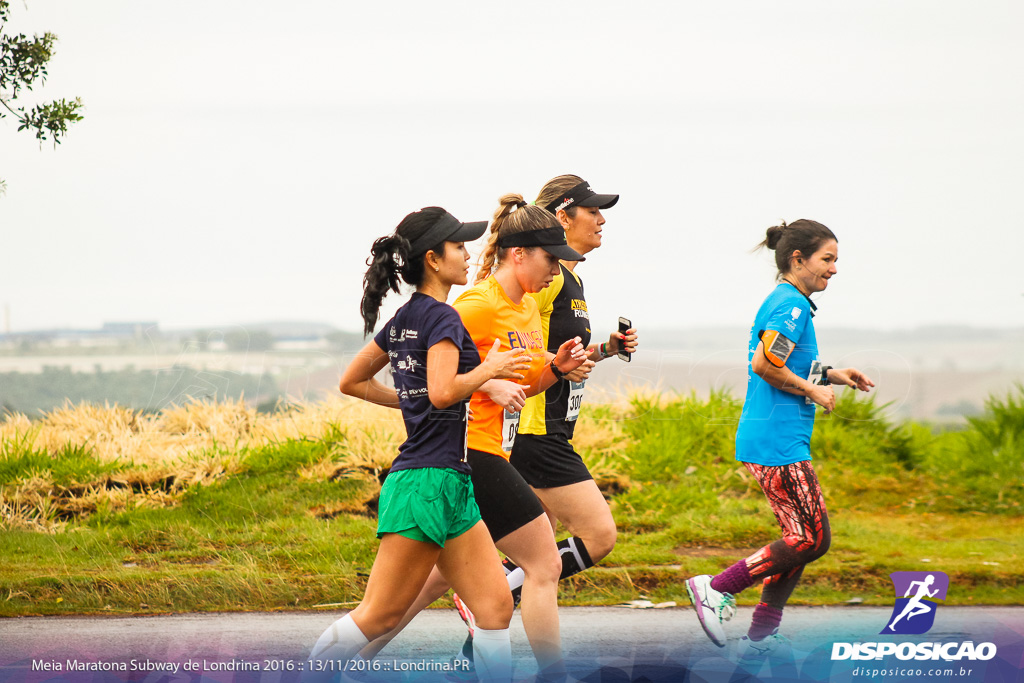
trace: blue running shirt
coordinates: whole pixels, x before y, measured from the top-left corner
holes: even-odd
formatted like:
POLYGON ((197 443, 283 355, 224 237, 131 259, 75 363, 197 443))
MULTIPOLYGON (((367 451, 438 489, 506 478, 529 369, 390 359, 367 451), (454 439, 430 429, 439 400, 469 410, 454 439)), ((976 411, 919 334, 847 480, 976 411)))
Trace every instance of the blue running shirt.
POLYGON ((745 400, 736 436, 736 460, 768 466, 780 466, 810 459, 810 440, 817 405, 807 403, 803 396, 794 395, 775 388, 754 373, 749 364, 759 343, 759 331, 775 330, 796 344, 785 365, 795 374, 805 379, 809 376, 812 362, 818 358, 818 348, 812 318, 812 306, 809 300, 790 283, 780 283, 765 300, 758 311, 750 335, 748 354, 748 382, 745 400))
POLYGON ((477 348, 454 308, 427 295, 417 292, 402 306, 374 338, 374 342, 388 354, 407 434, 391 467, 391 471, 428 467, 450 468, 469 475, 471 469, 466 461, 468 397, 445 409, 435 408, 428 397, 426 366, 428 348, 446 339, 451 340, 459 350, 458 374, 464 374, 481 363, 477 348))

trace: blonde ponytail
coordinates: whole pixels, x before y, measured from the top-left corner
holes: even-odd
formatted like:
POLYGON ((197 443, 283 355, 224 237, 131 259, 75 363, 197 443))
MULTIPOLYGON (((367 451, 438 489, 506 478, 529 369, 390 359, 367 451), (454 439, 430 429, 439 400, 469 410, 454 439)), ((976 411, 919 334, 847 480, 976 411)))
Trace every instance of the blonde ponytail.
POLYGON ((506 249, 497 246, 500 236, 557 226, 557 222, 551 214, 539 207, 528 205, 519 193, 508 193, 499 198, 499 206, 493 215, 488 242, 481 257, 479 268, 474 278, 474 284, 484 280, 494 272, 503 260, 506 249))

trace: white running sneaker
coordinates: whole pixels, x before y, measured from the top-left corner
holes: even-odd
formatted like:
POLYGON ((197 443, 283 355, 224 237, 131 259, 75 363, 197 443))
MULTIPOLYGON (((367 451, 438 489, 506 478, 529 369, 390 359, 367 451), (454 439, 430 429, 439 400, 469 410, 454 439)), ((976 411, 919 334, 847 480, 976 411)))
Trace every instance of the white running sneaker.
POLYGON ((444 678, 451 683, 476 683, 478 679, 475 670, 474 663, 471 657, 467 657, 464 651, 461 651, 449 661, 449 670, 444 678))
POLYGON ((473 613, 465 604, 458 595, 457 593, 453 593, 452 598, 460 616, 466 624, 470 637, 474 636, 475 628, 475 619, 473 613))
POLYGON ((791 643, 788 639, 778 633, 776 628, 772 633, 761 640, 752 640, 747 636, 743 636, 735 645, 735 659, 740 662, 753 663, 769 660, 776 661, 790 661, 794 659, 794 654, 791 643))
POLYGON ((720 592, 710 587, 712 575, 699 575, 686 580, 686 588, 701 625, 708 636, 717 646, 724 647, 726 643, 726 638, 722 623, 732 618, 735 613, 735 600, 731 594, 720 592))

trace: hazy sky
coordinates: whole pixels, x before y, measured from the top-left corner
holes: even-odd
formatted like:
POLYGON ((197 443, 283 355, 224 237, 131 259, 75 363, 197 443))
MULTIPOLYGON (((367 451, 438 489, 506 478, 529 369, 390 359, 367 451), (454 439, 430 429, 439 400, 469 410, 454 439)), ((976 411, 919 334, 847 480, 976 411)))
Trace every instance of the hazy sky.
POLYGON ((361 276, 370 244, 414 208, 440 204, 464 220, 490 218, 500 194, 517 190, 532 200, 545 180, 562 173, 581 174, 600 192, 621 192, 621 202, 608 212, 603 247, 580 267, 598 333, 622 314, 647 328, 747 325, 774 280, 770 253, 749 253, 770 224, 805 217, 824 222, 840 236, 839 275, 820 298, 820 325, 897 329, 948 323, 1006 327, 1022 325, 1024 138, 1024 5, 1015 1, 728 2, 339 2, 32 0, 12 3, 12 31, 57 33, 59 50, 40 98, 82 96, 87 114, 57 150, 16 132, 10 117, 0 123, 0 175, 9 186, 0 203, 0 305, 9 304, 12 331, 65 326, 96 327, 106 321, 155 320, 164 328, 285 320, 316 320, 356 330, 361 276))

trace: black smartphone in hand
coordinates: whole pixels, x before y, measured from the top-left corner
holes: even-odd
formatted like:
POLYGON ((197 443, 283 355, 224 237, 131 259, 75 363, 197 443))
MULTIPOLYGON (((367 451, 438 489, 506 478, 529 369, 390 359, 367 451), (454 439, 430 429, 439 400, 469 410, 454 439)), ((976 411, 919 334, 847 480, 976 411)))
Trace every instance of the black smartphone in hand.
MULTIPOLYGON (((624 336, 632 326, 631 321, 623 317, 619 317, 618 322, 618 332, 624 336)), ((619 350, 617 354, 618 358, 627 362, 631 362, 631 354, 625 351, 624 340, 620 339, 619 350)))

